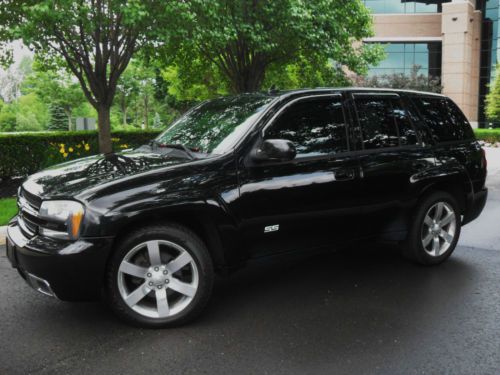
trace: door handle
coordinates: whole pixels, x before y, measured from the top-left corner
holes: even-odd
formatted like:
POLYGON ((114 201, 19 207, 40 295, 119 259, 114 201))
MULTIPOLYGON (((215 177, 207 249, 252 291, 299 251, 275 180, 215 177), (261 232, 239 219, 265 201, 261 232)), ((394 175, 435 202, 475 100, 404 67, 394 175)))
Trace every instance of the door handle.
POLYGON ((353 180, 355 177, 355 171, 351 169, 338 169, 340 170, 335 170, 333 173, 335 180, 336 181, 340 181, 353 180))

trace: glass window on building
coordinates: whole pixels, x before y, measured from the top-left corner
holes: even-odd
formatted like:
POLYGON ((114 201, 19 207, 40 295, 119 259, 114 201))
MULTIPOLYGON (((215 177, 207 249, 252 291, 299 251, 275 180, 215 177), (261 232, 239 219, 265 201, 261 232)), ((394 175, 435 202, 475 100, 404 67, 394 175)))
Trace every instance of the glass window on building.
POLYGON ((375 14, 400 14, 405 13, 409 14, 416 13, 440 13, 442 10, 442 3, 451 2, 451 0, 418 0, 414 1, 408 0, 364 0, 365 6, 375 14))
POLYGON ((499 74, 496 70, 496 66, 500 61, 500 0, 477 0, 476 8, 482 11, 483 18, 482 25, 480 67, 480 83, 479 106, 479 122, 481 127, 487 125, 484 112, 485 106, 485 98, 489 90, 489 85, 494 79, 497 74, 499 74))
POLYGON ((422 74, 430 77, 437 78, 441 77, 441 42, 427 42, 425 43, 381 43, 385 48, 386 58, 377 65, 370 68, 368 76, 377 76, 400 73, 409 75, 418 66, 418 74, 422 74))

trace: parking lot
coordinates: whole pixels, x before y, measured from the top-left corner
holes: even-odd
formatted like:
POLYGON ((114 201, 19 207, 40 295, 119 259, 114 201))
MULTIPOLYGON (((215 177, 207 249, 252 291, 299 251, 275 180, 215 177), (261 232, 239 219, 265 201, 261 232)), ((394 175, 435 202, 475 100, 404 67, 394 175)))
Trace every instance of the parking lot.
POLYGON ((4 246, 0 248, 0 374, 51 373, 120 373, 303 374, 313 373, 336 374, 370 373, 391 374, 492 374, 500 372, 500 236, 498 228, 500 213, 500 162, 490 159, 490 195, 486 210, 479 220, 464 228, 462 241, 450 260, 438 267, 427 268, 414 265, 400 258, 394 249, 367 245, 334 253, 266 264, 255 264, 229 278, 217 282, 214 297, 202 317, 188 326, 167 330, 145 330, 130 327, 120 322, 100 303, 64 303, 38 294, 30 289, 7 262, 4 246))

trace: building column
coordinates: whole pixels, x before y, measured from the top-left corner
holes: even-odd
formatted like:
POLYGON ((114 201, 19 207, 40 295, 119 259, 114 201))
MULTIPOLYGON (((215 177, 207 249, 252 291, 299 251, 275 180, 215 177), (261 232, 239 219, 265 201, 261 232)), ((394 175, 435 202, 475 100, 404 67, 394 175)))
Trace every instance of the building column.
POLYGON ((442 77, 443 93, 453 99, 471 122, 477 122, 478 116, 478 109, 480 54, 481 12, 474 9, 474 4, 468 0, 455 0, 450 3, 444 3, 442 11, 442 77))

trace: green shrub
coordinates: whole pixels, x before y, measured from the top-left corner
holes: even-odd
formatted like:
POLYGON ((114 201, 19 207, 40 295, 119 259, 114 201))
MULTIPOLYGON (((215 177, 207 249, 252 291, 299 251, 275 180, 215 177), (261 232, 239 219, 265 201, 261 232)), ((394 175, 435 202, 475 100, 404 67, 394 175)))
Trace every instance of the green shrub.
POLYGON ((500 142, 500 128, 496 128, 498 129, 476 129, 474 130, 476 137, 478 140, 482 140, 488 143, 491 143, 500 142))
MULTIPOLYGON (((45 132, 14 134, 0 134, 0 178, 4 179, 16 176, 26 176, 47 167, 58 163, 96 154, 98 153, 98 131, 79 131, 77 132, 45 132)), ((148 131, 118 131, 112 133, 113 146, 115 151, 137 147, 148 142, 159 134, 159 130, 150 130, 148 131)))

